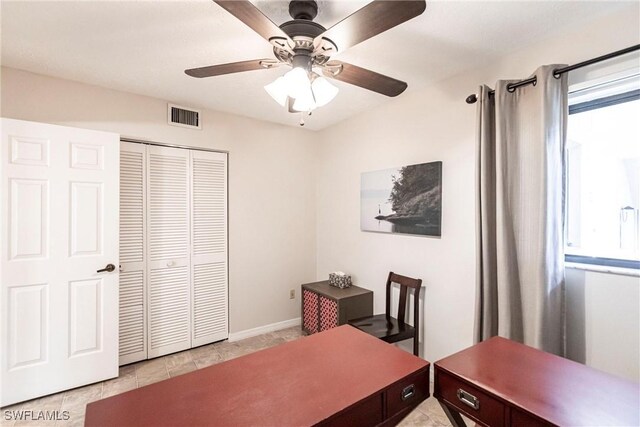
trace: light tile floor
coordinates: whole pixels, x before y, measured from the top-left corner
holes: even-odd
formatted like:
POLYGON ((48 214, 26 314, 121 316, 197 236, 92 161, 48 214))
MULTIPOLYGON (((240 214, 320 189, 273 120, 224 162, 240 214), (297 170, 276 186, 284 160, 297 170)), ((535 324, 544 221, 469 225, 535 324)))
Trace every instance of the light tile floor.
MULTIPOLYGON (((263 349, 297 339, 303 335, 298 326, 231 343, 224 341, 169 355, 121 367, 117 378, 29 401, 3 408, 0 412, 0 426, 5 427, 32 426, 82 426, 84 422, 85 404, 104 398, 215 364, 263 349), (52 421, 14 420, 11 416, 16 411, 34 411, 34 417, 40 411, 68 411, 69 420, 52 421)), ((450 426, 448 419, 435 399, 431 397, 422 403, 398 425, 405 427, 410 426, 450 426)))

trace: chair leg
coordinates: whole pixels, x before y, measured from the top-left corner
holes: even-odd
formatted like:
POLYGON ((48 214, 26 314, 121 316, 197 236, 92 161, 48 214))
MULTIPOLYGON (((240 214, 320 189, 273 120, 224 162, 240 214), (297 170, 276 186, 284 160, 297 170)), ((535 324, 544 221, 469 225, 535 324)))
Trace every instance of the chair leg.
POLYGON ((415 356, 419 356, 419 343, 417 333, 414 337, 413 342, 414 340, 413 349, 413 353, 415 356))

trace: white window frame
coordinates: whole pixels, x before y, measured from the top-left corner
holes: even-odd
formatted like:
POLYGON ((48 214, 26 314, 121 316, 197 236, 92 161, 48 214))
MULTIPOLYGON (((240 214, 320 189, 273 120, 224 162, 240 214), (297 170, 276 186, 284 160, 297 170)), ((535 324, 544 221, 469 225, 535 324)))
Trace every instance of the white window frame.
MULTIPOLYGON (((569 97, 569 115, 611 106, 640 99, 640 71, 637 64, 631 69, 577 83, 570 86, 569 97)), ((620 258, 608 258, 600 256, 592 256, 586 251, 572 248, 565 243, 565 262, 598 266, 640 270, 640 261, 620 258)), ((569 228, 568 217, 568 206, 565 206, 565 241, 568 242, 568 232, 569 228)), ((565 187, 565 194, 568 194, 568 178, 565 187)))

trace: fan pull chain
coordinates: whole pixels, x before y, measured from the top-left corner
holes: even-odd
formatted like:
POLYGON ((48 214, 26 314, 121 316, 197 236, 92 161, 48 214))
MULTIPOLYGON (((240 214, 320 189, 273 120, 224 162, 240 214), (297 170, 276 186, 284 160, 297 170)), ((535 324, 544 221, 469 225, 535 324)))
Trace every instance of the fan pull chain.
MULTIPOLYGON (((299 124, 302 128, 305 124, 304 117, 305 113, 306 112, 301 112, 300 115, 300 119, 299 124)), ((313 115, 312 114, 312 112, 310 111, 306 113, 309 116, 313 115)))

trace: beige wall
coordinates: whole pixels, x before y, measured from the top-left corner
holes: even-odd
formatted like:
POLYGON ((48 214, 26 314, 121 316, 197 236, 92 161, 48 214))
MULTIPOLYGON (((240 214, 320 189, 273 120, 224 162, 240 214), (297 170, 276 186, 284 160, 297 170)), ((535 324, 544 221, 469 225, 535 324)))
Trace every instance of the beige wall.
MULTIPOLYGON (((567 29, 564 35, 525 48, 489 66, 453 77, 422 90, 409 91, 391 102, 321 132, 320 161, 318 176, 318 261, 317 266, 318 278, 326 277, 328 272, 338 270, 351 272, 356 283, 375 290, 375 312, 384 312, 384 280, 389 270, 423 279, 425 285, 424 324, 424 355, 429 360, 436 360, 472 344, 475 291, 475 230, 474 218, 475 198, 474 185, 475 163, 475 106, 467 105, 463 100, 482 83, 491 85, 498 79, 528 77, 539 65, 553 63, 574 63, 639 43, 640 24, 636 7, 633 13, 618 14, 579 28, 567 29), (434 238, 361 232, 359 224, 360 173, 364 172, 437 160, 443 161, 443 207, 442 238, 434 238)), ((611 345, 621 340, 607 339, 601 327, 594 326, 602 322, 622 336, 637 335, 640 306, 638 299, 638 278, 586 272, 584 276, 594 291, 611 293, 603 305, 592 296, 596 293, 587 290, 587 305, 573 292, 569 293, 568 309, 571 320, 580 309, 591 324, 586 329, 587 363, 620 375, 637 378, 640 353, 637 340, 631 340, 620 346, 611 345), (591 275, 598 275, 597 280, 590 281, 591 275)), ((570 289, 576 289, 576 274, 568 274, 570 289)), ((579 333, 581 325, 573 321, 571 332, 579 333)), ((578 355, 581 349, 571 348, 569 354, 578 355)), ((569 340, 570 345, 577 345, 576 340, 569 340)))
POLYGON ((231 333, 300 317, 298 285, 315 279, 315 166, 316 150, 312 133, 298 129, 210 111, 203 111, 201 131, 167 125, 167 106, 166 101, 43 76, 3 67, 1 85, 1 115, 5 117, 115 132, 133 138, 229 151, 229 183, 230 329, 231 333), (289 300, 289 289, 296 289, 296 300, 289 300))

